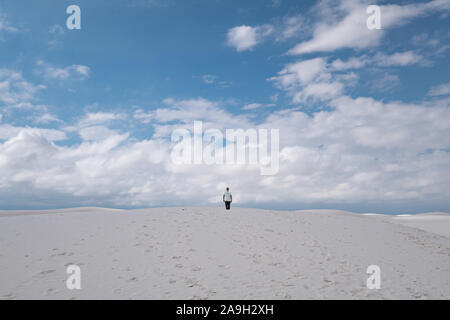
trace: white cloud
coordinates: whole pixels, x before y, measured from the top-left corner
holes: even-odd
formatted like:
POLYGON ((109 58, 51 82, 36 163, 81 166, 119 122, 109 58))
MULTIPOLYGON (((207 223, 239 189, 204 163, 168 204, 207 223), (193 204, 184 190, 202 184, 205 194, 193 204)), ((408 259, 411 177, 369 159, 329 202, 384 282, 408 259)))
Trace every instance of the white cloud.
POLYGON ((350 77, 346 77, 342 75, 334 77, 327 62, 326 58, 314 58, 289 64, 284 67, 275 77, 269 78, 269 80, 274 82, 279 89, 284 90, 293 97, 292 102, 297 103, 305 102, 309 99, 323 101, 331 99, 340 95, 344 92, 344 82, 352 83, 354 80, 354 76, 350 77))
POLYGON ((218 124, 222 127, 228 123, 244 124, 247 125, 245 117, 232 115, 221 107, 219 102, 210 101, 202 98, 183 100, 177 100, 169 98, 163 101, 169 107, 165 108, 159 108, 154 111, 153 116, 156 121, 162 123, 174 121, 179 121, 184 123, 188 123, 200 119, 207 122, 218 124))
POLYGON ((428 93, 428 95, 432 96, 436 96, 449 95, 450 93, 450 82, 449 82, 433 87, 432 87, 428 93))
POLYGON ((151 122, 152 118, 152 114, 150 113, 146 113, 144 110, 140 109, 136 109, 133 114, 133 118, 143 123, 147 123, 151 122))
POLYGON ((449 10, 449 0, 436 0, 426 3, 418 3, 406 5, 380 5, 382 30, 369 30, 366 25, 367 16, 366 9, 369 3, 361 0, 340 0, 332 5, 327 1, 319 1, 315 11, 320 11, 320 15, 321 19, 315 25, 311 39, 300 43, 289 51, 290 54, 295 55, 317 52, 328 52, 346 48, 359 49, 377 46, 383 36, 386 29, 407 24, 414 18, 422 16, 438 11, 449 10), (327 6, 328 10, 324 10, 327 6))
POLYGON ((380 54, 375 55, 374 59, 379 65, 384 66, 406 66, 415 64, 419 63, 423 61, 423 57, 411 51, 407 51, 405 52, 401 52, 390 55, 380 54))
MULTIPOLYGON (((351 70, 357 70, 369 66, 373 67, 386 68, 395 66, 402 67, 418 64, 423 65, 427 63, 425 58, 411 51, 406 51, 389 54, 378 53, 373 56, 365 55, 352 57, 346 60, 336 59, 328 63, 328 57, 321 57, 289 63, 274 77, 268 78, 280 89, 286 91, 289 95, 293 97, 292 102, 297 104, 311 99, 317 101, 325 101, 339 96, 344 94, 346 88, 355 86, 359 79, 359 75, 351 70)), ((370 79, 372 88, 381 91, 394 90, 400 83, 399 77, 395 74, 383 72, 383 76, 379 77, 375 75, 370 79)))
POLYGON ((235 47, 238 52, 242 51, 251 50, 256 46, 268 38, 271 37, 278 42, 286 41, 293 38, 303 38, 310 33, 311 27, 309 22, 304 14, 296 14, 294 15, 287 15, 277 19, 273 23, 261 25, 254 27, 246 25, 237 26, 228 30, 227 37, 227 44, 230 46, 235 47))
POLYGON ((427 63, 426 59, 422 56, 412 51, 406 51, 402 52, 397 52, 392 54, 378 53, 371 57, 365 55, 357 57, 357 56, 352 57, 345 61, 337 59, 330 63, 331 70, 336 71, 341 71, 351 69, 360 69, 367 66, 390 67, 394 66, 403 67, 412 65, 417 64, 425 65, 427 63))
POLYGON ((271 34, 273 30, 270 25, 265 25, 254 27, 243 25, 229 29, 227 35, 227 44, 235 48, 239 52, 244 51, 251 50, 258 44, 263 41, 264 38, 271 34))
POLYGON ((6 15, 1 12, 0 13, 0 32, 14 33, 19 31, 19 29, 11 25, 8 21, 6 17, 6 15))
POLYGON ((50 49, 54 49, 62 44, 62 39, 66 31, 66 29, 60 25, 56 24, 49 28, 50 39, 47 42, 49 46, 50 49))
POLYGON ((16 108, 27 108, 29 109, 34 108, 41 109, 46 107, 33 105, 37 99, 36 96, 39 91, 46 88, 42 85, 35 85, 25 80, 20 72, 9 69, 0 69, 0 105, 7 109, 16 108))
POLYGON ((375 91, 388 92, 393 90, 400 85, 400 80, 398 76, 394 74, 386 73, 385 73, 380 76, 374 76, 371 80, 371 87, 372 91, 375 90, 375 91))
POLYGON ((88 66, 75 64, 62 68, 54 67, 48 64, 41 60, 40 59, 37 63, 38 68, 35 70, 37 74, 41 75, 44 78, 48 80, 54 79, 61 80, 71 80, 78 79, 80 80, 88 78, 92 72, 88 66))
MULTIPOLYGON (((272 107, 276 105, 273 103, 266 104, 256 103, 250 103, 245 105, 240 109, 245 111, 259 109, 265 107, 272 107)), ((272 97, 274 97, 273 95, 272 97)))
POLYGON ((305 101, 309 98, 322 101, 327 100, 342 95, 344 91, 344 85, 340 82, 334 81, 332 82, 324 82, 312 83, 307 85, 300 91, 294 94, 293 99, 293 103, 300 103, 305 101))
POLYGON ((425 33, 421 33, 412 37, 411 41, 412 43, 413 44, 417 46, 430 47, 435 47, 439 45, 440 44, 440 40, 435 38, 431 38, 429 34, 425 33))
POLYGON ((250 204, 317 203, 362 203, 370 201, 384 202, 404 200, 447 204, 450 197, 450 153, 446 151, 450 146, 450 112, 448 106, 393 103, 385 103, 369 98, 340 97, 329 102, 332 108, 308 115, 296 109, 286 109, 275 112, 257 124, 250 117, 238 116, 238 121, 218 104, 201 98, 185 100, 168 99, 165 107, 154 113, 160 134, 138 140, 128 133, 119 134, 109 126, 112 115, 86 115, 88 125, 79 128, 84 137, 83 143, 62 147, 54 143, 55 137, 64 138, 64 132, 51 131, 35 128, 16 128, 0 126, 0 134, 6 141, 0 143, 0 203, 23 205, 24 199, 45 206, 49 199, 56 205, 88 204, 118 206, 198 205, 216 203, 224 184, 231 186, 237 202, 250 204), (229 128, 280 128, 280 171, 276 176, 262 177, 258 169, 250 166, 211 166, 205 165, 177 166, 170 161, 170 135, 173 129, 185 126, 192 130, 193 119, 217 121, 229 128), (9 130, 9 134, 2 134, 2 130, 9 130), (181 121, 174 126, 173 120, 181 121), (63 199, 55 204, 57 198, 63 199))
POLYGON ((71 125, 66 125, 61 128, 67 132, 75 132, 85 141, 102 141, 106 140, 115 142, 122 141, 128 137, 128 133, 122 133, 115 129, 110 129, 109 126, 113 126, 121 123, 128 118, 128 115, 124 113, 104 112, 87 112, 83 117, 77 120, 77 122, 71 125))
POLYGON ((67 139, 66 133, 60 130, 39 128, 22 127, 14 126, 7 124, 2 124, 0 127, 0 140, 11 139, 20 136, 20 141, 24 135, 36 135, 43 139, 50 141, 50 142, 55 141, 61 141, 67 139))
POLYGON ((85 126, 102 124, 117 120, 122 120, 126 118, 126 114, 122 113, 102 112, 88 112, 78 123, 79 126, 85 126))
POLYGON ((57 116, 49 113, 45 113, 36 117, 36 118, 34 121, 35 123, 40 124, 45 124, 53 122, 62 122, 57 116))
POLYGON ((57 24, 56 24, 52 26, 49 30, 50 33, 55 34, 59 36, 63 35, 65 34, 65 30, 61 25, 57 24))
POLYGON ((212 84, 216 81, 217 77, 213 75, 207 74, 201 76, 202 81, 207 84, 212 84))
POLYGON ((278 41, 282 41, 296 37, 303 36, 310 31, 310 27, 308 21, 307 23, 306 17, 302 14, 296 14, 298 15, 287 16, 283 18, 281 23, 276 28, 276 38, 278 41))
POLYGON ((245 105, 240 109, 245 110, 252 110, 257 109, 263 107, 263 104, 257 103, 251 103, 246 105, 245 105))
POLYGON ((352 57, 347 60, 348 61, 343 61, 339 59, 334 60, 331 64, 332 69, 338 71, 350 69, 358 69, 363 67, 368 64, 367 63, 367 58, 363 57, 352 57))
POLYGON ((323 58, 316 58, 289 64, 284 67, 279 73, 278 71, 278 76, 270 78, 270 80, 274 81, 282 88, 286 90, 297 87, 297 86, 306 84, 318 78, 322 77, 329 78, 329 74, 325 72, 326 70, 326 60, 323 58))

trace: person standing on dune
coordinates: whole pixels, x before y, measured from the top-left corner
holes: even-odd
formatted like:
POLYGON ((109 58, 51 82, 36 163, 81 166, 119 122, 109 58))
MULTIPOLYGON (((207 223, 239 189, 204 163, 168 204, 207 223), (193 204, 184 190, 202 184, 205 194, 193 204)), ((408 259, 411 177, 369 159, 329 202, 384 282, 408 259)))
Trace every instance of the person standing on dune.
POLYGON ((226 210, 230 210, 230 205, 232 201, 232 196, 230 192, 229 193, 229 189, 227 186, 225 193, 223 195, 223 200, 225 203, 226 210))

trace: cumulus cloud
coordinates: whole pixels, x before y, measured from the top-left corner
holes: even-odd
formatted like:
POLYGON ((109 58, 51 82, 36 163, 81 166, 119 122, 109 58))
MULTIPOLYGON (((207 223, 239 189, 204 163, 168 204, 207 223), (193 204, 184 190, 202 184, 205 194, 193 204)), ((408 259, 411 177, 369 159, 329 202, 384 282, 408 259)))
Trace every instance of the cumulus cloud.
POLYGON ((41 90, 46 88, 42 85, 35 85, 27 81, 23 78, 22 73, 9 69, 0 69, 0 106, 6 109, 17 108, 42 108, 37 106, 33 103, 37 100, 36 94, 41 90))
POLYGON ((428 93, 428 95, 432 96, 436 96, 449 95, 450 93, 450 82, 449 82, 433 87, 432 87, 428 93))
MULTIPOLYGON (((276 76, 269 78, 278 88, 285 91, 293 98, 292 102, 297 103, 304 102, 309 99, 321 101, 328 100, 342 95, 347 87, 353 87, 359 79, 359 75, 352 70, 362 69, 368 66, 381 68, 384 71, 391 67, 404 67, 416 64, 422 65, 426 65, 426 59, 412 51, 405 51, 390 54, 378 53, 372 56, 367 55, 355 56, 345 60, 339 58, 331 61, 328 57, 321 57, 298 61, 293 63, 288 63, 276 76)), ((381 77, 375 75, 371 81, 372 88, 382 91, 392 90, 399 85, 400 81, 397 75, 387 72, 383 72, 381 77)))
POLYGON ((243 25, 241 26, 234 27, 227 31, 227 44, 235 48, 239 52, 243 51, 252 50, 255 46, 263 41, 265 37, 271 34, 273 30, 270 25, 265 25, 253 27, 251 26, 243 25))
POLYGON ((127 133, 121 133, 116 129, 110 129, 107 127, 124 121, 128 116, 124 113, 102 112, 88 112, 74 124, 64 126, 63 129, 67 132, 76 132, 84 141, 96 141, 107 140, 112 137, 120 140, 121 139, 128 136, 127 133))
POLYGON ((22 127, 14 126, 5 123, 0 125, 0 140, 6 140, 11 139, 21 134, 26 134, 37 135, 50 142, 55 141, 59 141, 66 140, 67 136, 65 132, 60 130, 52 129, 38 128, 22 127))
POLYGON ((310 24, 307 18, 304 14, 298 14, 286 16, 282 18, 280 23, 279 23, 274 26, 276 39, 278 41, 284 41, 293 38, 302 37, 309 33, 311 28, 310 29, 310 24))
POLYGON ((447 203, 450 196, 448 181, 450 177, 450 122, 449 105, 424 106, 419 104, 385 103, 369 98, 353 98, 342 96, 330 101, 332 109, 319 111, 309 115, 295 108, 276 111, 262 121, 254 122, 251 117, 239 116, 241 123, 232 122, 233 116, 219 103, 200 98, 185 100, 167 99, 165 107, 154 113, 154 124, 161 129, 148 138, 137 139, 129 132, 119 133, 110 127, 112 115, 86 115, 89 125, 75 126, 83 137, 82 143, 61 147, 56 140, 64 138, 64 132, 52 132, 37 128, 10 128, 7 135, 1 133, 4 126, 0 127, 0 134, 5 141, 0 144, 0 202, 5 203, 7 195, 14 192, 19 205, 23 205, 23 198, 29 197, 33 204, 45 206, 46 200, 65 199, 59 205, 82 204, 120 206, 200 205, 215 203, 225 184, 232 186, 237 202, 250 204, 255 203, 349 203, 372 201, 439 201, 447 203), (186 127, 192 131, 192 122, 195 118, 215 126, 226 122, 228 128, 280 128, 280 172, 273 176, 261 176, 258 168, 247 165, 175 165, 170 158, 171 147, 170 136, 174 128, 186 127), (210 115, 213 110, 218 116, 210 115))
POLYGON ((328 100, 340 95, 343 93, 345 87, 343 82, 352 81, 351 78, 333 76, 330 69, 326 58, 320 57, 287 64, 275 77, 269 78, 278 88, 287 91, 293 98, 294 103, 304 102, 308 99, 319 100, 328 100))
POLYGON ((40 75, 44 78, 48 80, 56 79, 57 80, 71 80, 78 79, 80 80, 88 78, 92 72, 88 66, 75 64, 66 67, 60 68, 52 66, 41 60, 37 61, 37 68, 35 72, 40 75))
POLYGON ((408 23, 415 18, 439 11, 448 11, 450 6, 448 0, 436 0, 426 3, 418 3, 403 5, 380 5, 381 15, 381 24, 382 30, 369 30, 366 25, 367 16, 366 9, 370 2, 361 0, 340 0, 332 3, 327 0, 322 0, 315 6, 315 11, 319 13, 319 19, 315 25, 313 30, 311 39, 301 42, 287 53, 294 55, 298 55, 316 52, 328 52, 346 48, 357 49, 367 48, 377 46, 384 35, 384 30, 393 27, 404 25, 408 23))

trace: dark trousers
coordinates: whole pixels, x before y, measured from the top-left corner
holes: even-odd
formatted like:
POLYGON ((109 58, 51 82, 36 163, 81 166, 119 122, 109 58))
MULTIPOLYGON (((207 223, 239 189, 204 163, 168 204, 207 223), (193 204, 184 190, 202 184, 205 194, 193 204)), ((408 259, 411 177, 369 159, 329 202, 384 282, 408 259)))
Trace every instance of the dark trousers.
POLYGON ((225 201, 225 204, 226 210, 230 210, 230 207, 231 201, 225 201))

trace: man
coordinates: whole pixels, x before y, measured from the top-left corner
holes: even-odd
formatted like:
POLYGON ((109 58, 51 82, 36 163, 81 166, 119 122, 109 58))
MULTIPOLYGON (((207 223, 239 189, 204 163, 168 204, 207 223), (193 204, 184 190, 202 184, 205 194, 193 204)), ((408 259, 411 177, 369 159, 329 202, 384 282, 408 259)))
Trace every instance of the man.
POLYGON ((223 195, 223 200, 225 203, 226 210, 230 210, 230 205, 232 201, 232 196, 230 192, 229 193, 229 189, 227 186, 225 193, 223 195))

